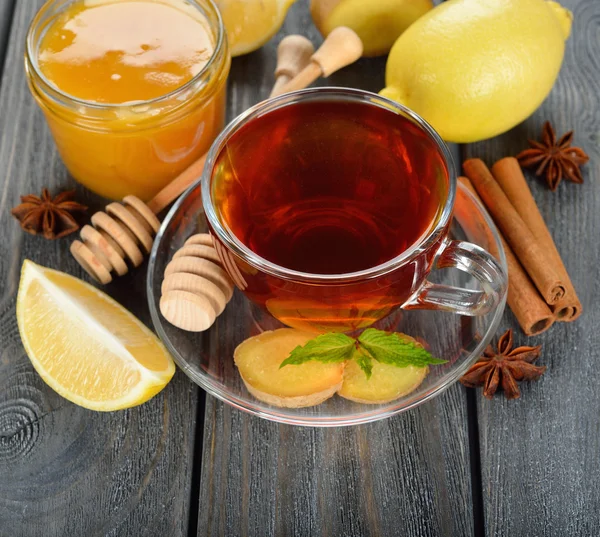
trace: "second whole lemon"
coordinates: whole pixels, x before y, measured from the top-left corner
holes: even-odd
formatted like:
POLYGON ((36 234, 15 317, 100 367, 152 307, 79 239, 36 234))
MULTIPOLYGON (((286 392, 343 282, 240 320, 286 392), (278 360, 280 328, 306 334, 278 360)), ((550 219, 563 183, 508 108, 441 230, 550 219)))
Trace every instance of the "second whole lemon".
POLYGON ((414 21, 433 8, 432 0, 311 0, 310 9, 314 24, 325 37, 336 27, 345 26, 355 31, 361 39, 363 44, 363 56, 374 56, 387 54, 395 41, 414 21))
POLYGON ((226 30, 231 53, 233 57, 249 53, 261 47, 277 32, 282 25, 288 10, 296 0, 216 0, 226 30))
POLYGON ((541 0, 450 0, 438 6, 419 19, 400 36, 391 50, 386 67, 386 87, 381 94, 405 105, 423 117, 448 141, 462 143, 474 142, 500 134, 520 123, 535 111, 549 93, 559 72, 571 26, 572 14, 556 2, 541 0))

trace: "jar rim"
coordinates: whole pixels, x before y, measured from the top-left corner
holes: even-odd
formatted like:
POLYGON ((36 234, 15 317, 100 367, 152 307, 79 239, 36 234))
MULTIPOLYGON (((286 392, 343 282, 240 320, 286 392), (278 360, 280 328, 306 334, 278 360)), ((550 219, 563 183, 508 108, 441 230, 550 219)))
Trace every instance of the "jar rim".
MULTIPOLYGON (((184 93, 191 88, 208 73, 221 55, 226 43, 226 32, 221 14, 213 0, 196 0, 190 1, 182 0, 187 4, 198 8, 198 1, 205 3, 216 17, 217 23, 216 27, 217 33, 215 47, 208 61, 200 71, 184 84, 165 94, 148 100, 130 101, 122 103, 104 103, 78 98, 62 90, 48 79, 39 67, 37 62, 36 45, 34 41, 34 31, 39 24, 44 11, 53 3, 58 0, 47 0, 38 11, 30 24, 27 34, 25 51, 26 61, 45 86, 67 103, 74 106, 83 106, 99 110, 115 110, 125 108, 160 104, 168 101, 184 93)), ((214 24, 207 20, 212 30, 214 24)))

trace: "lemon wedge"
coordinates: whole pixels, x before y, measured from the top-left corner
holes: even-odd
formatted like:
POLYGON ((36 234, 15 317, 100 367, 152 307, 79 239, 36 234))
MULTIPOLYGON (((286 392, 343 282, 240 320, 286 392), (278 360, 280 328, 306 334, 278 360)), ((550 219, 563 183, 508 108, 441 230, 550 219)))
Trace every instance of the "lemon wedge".
POLYGON ((91 285, 64 273, 37 265, 26 259, 23 263, 17 301, 17 322, 25 349, 35 369, 46 383, 69 401, 86 408, 99 411, 111 411, 141 404, 162 390, 173 376, 175 369, 174 362, 158 338, 136 317, 111 298, 91 285))
POLYGON ((295 0, 217 0, 216 3, 220 11, 227 33, 231 53, 233 57, 249 53, 261 47, 277 32, 283 23, 288 10, 295 0))

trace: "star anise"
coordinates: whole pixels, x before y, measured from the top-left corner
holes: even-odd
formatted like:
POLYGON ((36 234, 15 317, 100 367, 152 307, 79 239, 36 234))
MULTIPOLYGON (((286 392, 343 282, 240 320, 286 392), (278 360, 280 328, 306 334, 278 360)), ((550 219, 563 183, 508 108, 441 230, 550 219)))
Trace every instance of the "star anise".
POLYGON ((589 161, 589 156, 580 148, 571 146, 574 134, 572 129, 557 140, 556 134, 549 121, 544 123, 541 142, 533 140, 528 141, 531 148, 523 151, 516 156, 522 167, 530 167, 537 166, 535 173, 538 177, 544 174, 550 190, 555 191, 563 177, 575 183, 583 183, 583 178, 579 167, 589 161))
POLYGON ((513 349, 513 330, 508 330, 499 338, 496 351, 490 344, 486 349, 483 356, 478 360, 460 380, 465 386, 470 387, 484 386, 483 394, 487 398, 491 399, 500 385, 507 399, 515 399, 520 397, 520 392, 517 382, 525 380, 538 380, 546 370, 546 366, 536 366, 532 364, 540 355, 541 346, 532 347, 523 346, 513 349))
POLYGON ((78 230, 79 226, 72 213, 85 212, 87 207, 73 200, 75 190, 65 191, 52 198, 48 190, 44 188, 40 197, 30 194, 21 197, 21 204, 12 209, 11 213, 18 220, 24 230, 35 235, 41 232, 46 239, 56 239, 70 234, 78 230))

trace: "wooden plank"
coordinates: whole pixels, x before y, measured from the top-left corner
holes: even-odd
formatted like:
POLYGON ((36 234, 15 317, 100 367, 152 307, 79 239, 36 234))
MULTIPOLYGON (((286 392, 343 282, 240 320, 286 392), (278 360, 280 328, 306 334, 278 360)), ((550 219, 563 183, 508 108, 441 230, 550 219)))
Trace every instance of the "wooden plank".
POLYGON ((539 139, 543 121, 550 120, 560 134, 571 129, 575 129, 575 145, 581 146, 590 156, 590 161, 583 169, 585 183, 581 185, 564 182, 554 194, 539 180, 528 174, 530 185, 583 304, 584 315, 573 324, 557 323, 545 334, 529 339, 522 335, 512 314, 506 316, 503 328, 514 327, 518 344, 543 344, 543 351, 540 363, 548 366, 548 371, 539 382, 523 385, 521 400, 505 401, 501 396, 489 402, 479 395, 478 408, 481 451, 483 493, 487 534, 500 537, 512 535, 534 535, 555 536, 600 534, 600 468, 597 463, 600 450, 600 393, 597 388, 600 383, 600 340, 597 327, 600 323, 598 283, 600 220, 598 213, 600 209, 600 160, 598 98, 600 91, 600 42, 598 38, 600 19, 600 3, 595 0, 567 0, 560 3, 574 11, 575 19, 560 76, 550 96, 530 119, 503 136, 466 147, 466 156, 480 156, 490 164, 500 157, 515 154, 527 146, 527 138, 539 139))
POLYGON ((245 415, 211 398, 207 398, 204 450, 200 495, 198 535, 242 535, 255 536, 276 535, 429 536, 472 535, 471 499, 464 395, 459 387, 454 387, 436 400, 410 412, 388 420, 358 427, 334 429, 300 428, 275 424, 245 415))
MULTIPOLYGON (((199 390, 179 372, 163 393, 141 407, 113 413, 90 412, 67 402, 47 387, 33 369, 21 345, 14 314, 16 293, 21 263, 24 258, 82 277, 83 273, 67 251, 72 237, 52 243, 24 233, 10 215, 10 208, 18 202, 19 194, 38 192, 44 185, 55 191, 74 187, 58 156, 42 115, 28 92, 23 69, 23 45, 28 24, 42 0, 17 2, 0 95, 0 166, 2 170, 0 185, 0 226, 4 233, 0 247, 0 279, 2 283, 0 307, 0 536, 61 537, 91 535, 137 535, 176 536, 187 535, 194 432, 199 390)), ((145 269, 141 268, 107 287, 107 291, 149 325, 150 321, 145 298, 145 269)), ((93 207, 100 208, 101 200, 78 187, 78 198, 93 207)))
POLYGON ((0 81, 3 69, 4 61, 10 30, 15 1, 16 0, 2 0, 0 3, 0 81))
MULTIPOLYGON (((204 445, 200 491, 198 536, 240 535, 263 537, 267 535, 296 536, 396 536, 472 535, 472 520, 465 392, 456 386, 439 398, 413 411, 385 421, 359 427, 323 430, 279 425, 246 415, 207 396, 204 445)), ((294 5, 281 32, 264 48, 248 56, 235 59, 230 80, 229 109, 231 118, 269 94, 275 62, 275 46, 283 36, 292 33, 306 34, 315 44, 321 40, 310 19, 306 0, 294 5)), ((328 84, 355 87, 376 91, 382 87, 385 58, 365 60, 332 76, 328 84)))

